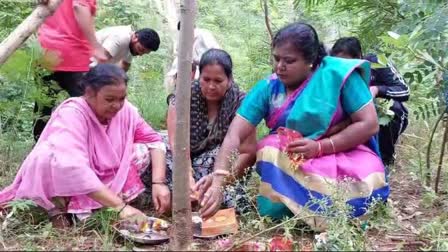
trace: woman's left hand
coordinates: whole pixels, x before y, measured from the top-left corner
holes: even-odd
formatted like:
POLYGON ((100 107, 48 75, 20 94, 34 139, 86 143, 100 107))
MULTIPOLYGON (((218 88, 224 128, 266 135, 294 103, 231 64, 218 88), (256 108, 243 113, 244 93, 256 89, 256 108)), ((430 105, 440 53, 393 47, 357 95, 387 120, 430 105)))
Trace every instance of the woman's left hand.
POLYGON ((206 219, 214 215, 219 209, 221 205, 223 195, 222 186, 223 182, 222 179, 215 177, 211 174, 210 174, 197 181, 195 189, 199 191, 200 195, 200 203, 201 207, 200 212, 202 218, 206 219))
POLYGON ((311 159, 317 157, 319 152, 319 146, 318 142, 310 139, 304 138, 296 140, 290 142, 287 147, 287 151, 290 152, 303 154, 306 159, 311 159))

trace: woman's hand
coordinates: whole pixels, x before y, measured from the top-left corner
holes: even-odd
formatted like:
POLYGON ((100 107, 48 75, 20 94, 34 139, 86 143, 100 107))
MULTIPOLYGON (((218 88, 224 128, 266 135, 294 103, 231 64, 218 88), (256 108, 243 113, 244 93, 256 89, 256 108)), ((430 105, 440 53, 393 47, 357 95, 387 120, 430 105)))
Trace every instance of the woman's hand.
POLYGON ((223 182, 223 177, 215 177, 211 174, 210 174, 200 179, 196 184, 195 190, 199 191, 200 197, 200 204, 201 208, 199 212, 202 218, 207 219, 215 214, 220 208, 223 196, 222 188, 223 182))
POLYGON ((202 196, 208 189, 212 184, 213 178, 212 173, 201 178, 195 185, 193 189, 195 191, 199 192, 200 199, 202 196))
POLYGON ((169 210, 171 207, 171 194, 169 189, 167 185, 163 184, 153 184, 152 187, 152 196, 154 204, 155 209, 158 214, 162 214, 169 210))
POLYGON ((147 216, 142 212, 139 210, 129 205, 124 205, 126 206, 121 206, 121 208, 118 207, 114 208, 118 211, 120 211, 119 213, 119 217, 120 219, 139 218, 143 218, 147 216))
POLYGON ((287 151, 290 152, 303 154, 306 159, 311 159, 317 157, 319 154, 319 146, 318 142, 310 139, 304 138, 296 140, 290 142, 287 147, 287 151))

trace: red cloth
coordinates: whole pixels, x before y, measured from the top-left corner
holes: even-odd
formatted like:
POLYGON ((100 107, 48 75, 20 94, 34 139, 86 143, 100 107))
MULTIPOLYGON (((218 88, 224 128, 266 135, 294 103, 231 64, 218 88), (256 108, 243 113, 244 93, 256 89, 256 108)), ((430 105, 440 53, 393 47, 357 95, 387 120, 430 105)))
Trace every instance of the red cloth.
POLYGON ((63 1, 52 16, 48 17, 44 24, 40 28, 38 31, 38 38, 42 47, 47 50, 56 52, 61 62, 52 70, 57 71, 80 72, 85 72, 89 70, 90 58, 92 54, 92 47, 82 31, 75 18, 74 11, 74 5, 80 5, 89 7, 92 15, 94 16, 96 12, 96 0, 63 0, 63 1))

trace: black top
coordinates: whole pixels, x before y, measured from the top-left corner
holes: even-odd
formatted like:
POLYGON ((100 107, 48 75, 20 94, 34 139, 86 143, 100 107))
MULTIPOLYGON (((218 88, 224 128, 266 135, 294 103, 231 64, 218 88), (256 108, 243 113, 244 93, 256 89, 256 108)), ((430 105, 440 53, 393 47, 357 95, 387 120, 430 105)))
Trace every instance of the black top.
MULTIPOLYGON (((407 113, 407 110, 402 103, 409 100, 410 93, 409 88, 406 84, 404 80, 392 64, 388 63, 386 67, 376 68, 372 68, 371 77, 371 86, 378 86, 378 98, 391 99, 395 101, 391 109, 393 111, 397 114, 407 113)), ((364 58, 374 63, 378 63, 377 57, 373 54, 369 54, 364 58)))

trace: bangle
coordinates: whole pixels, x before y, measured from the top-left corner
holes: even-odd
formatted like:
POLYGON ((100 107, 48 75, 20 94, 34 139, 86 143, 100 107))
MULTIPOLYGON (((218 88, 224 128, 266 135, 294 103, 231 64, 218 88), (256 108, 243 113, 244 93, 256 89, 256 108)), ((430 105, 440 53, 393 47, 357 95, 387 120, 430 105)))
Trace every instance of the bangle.
POLYGON ((220 169, 218 169, 214 171, 213 174, 213 175, 222 176, 229 176, 230 174, 230 172, 226 170, 220 169))
POLYGON ((118 215, 127 207, 128 203, 126 202, 124 202, 124 206, 118 211, 118 215))
POLYGON ((332 147, 333 153, 334 155, 336 152, 336 151, 334 143, 332 139, 331 138, 330 136, 329 138, 328 138, 332 147))
POLYGON ((319 141, 317 141, 318 145, 318 150, 317 157, 321 157, 323 155, 323 151, 321 142, 319 141))
POLYGON ((164 181, 154 181, 152 182, 153 186, 155 184, 161 184, 165 185, 168 184, 164 181))

